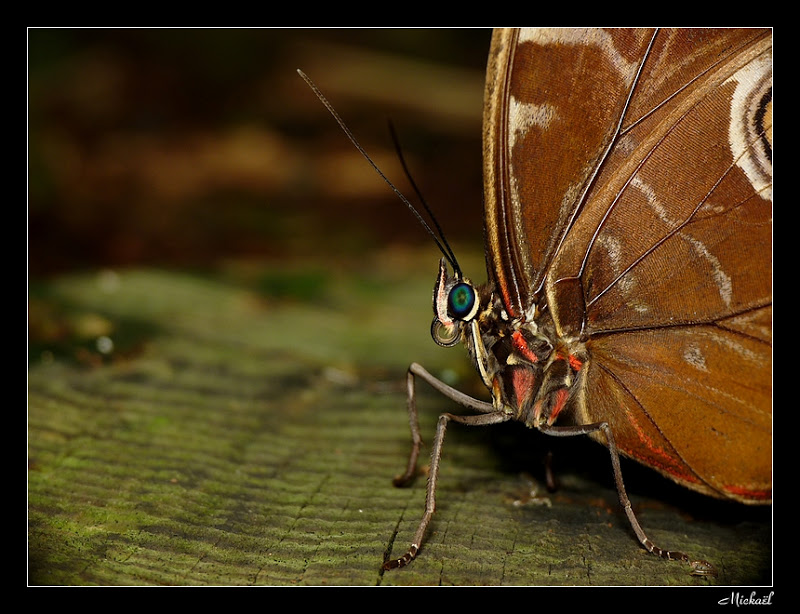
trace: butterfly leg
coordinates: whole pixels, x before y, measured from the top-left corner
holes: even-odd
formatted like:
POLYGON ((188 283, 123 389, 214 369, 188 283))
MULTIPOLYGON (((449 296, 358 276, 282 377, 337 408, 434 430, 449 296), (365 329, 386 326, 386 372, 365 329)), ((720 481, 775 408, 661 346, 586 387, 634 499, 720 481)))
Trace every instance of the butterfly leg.
POLYGON ((601 422, 592 424, 575 426, 553 426, 545 424, 540 425, 539 429, 544 433, 553 436, 564 436, 583 435, 602 430, 606 438, 611 459, 615 483, 621 505, 625 514, 639 541, 646 550, 668 560, 675 560, 688 562, 692 568, 692 575, 705 576, 716 576, 716 570, 712 564, 703 560, 693 560, 683 552, 666 550, 659 547, 648 538, 638 521, 633 511, 631 502, 627 495, 622 476, 618 450, 616 446, 612 431, 607 422, 601 422))
POLYGON ((448 423, 452 421, 471 426, 482 426, 504 422, 511 419, 511 415, 495 409, 492 404, 474 399, 438 380, 417 363, 413 363, 408 369, 408 403, 409 419, 412 435, 412 448, 408 465, 404 474, 394 479, 394 485, 407 485, 416 474, 416 464, 422 442, 420 434, 415 399, 415 376, 419 376, 447 397, 469 408, 482 412, 476 415, 462 416, 448 413, 440 414, 431 451, 431 460, 428 479, 425 511, 416 532, 412 543, 407 552, 400 558, 386 561, 383 565, 383 569, 393 569, 407 565, 416 557, 435 509, 435 494, 438 478, 442 447, 448 423))
POLYGON ((394 486, 407 486, 416 476, 419 452, 423 442, 420 433, 416 404, 415 383, 415 377, 419 377, 445 396, 465 407, 481 413, 492 413, 497 410, 492 404, 477 400, 449 386, 429 373, 426 369, 417 363, 412 363, 409 367, 407 374, 407 407, 412 438, 412 447, 407 466, 404 473, 394 478, 393 482, 394 486))

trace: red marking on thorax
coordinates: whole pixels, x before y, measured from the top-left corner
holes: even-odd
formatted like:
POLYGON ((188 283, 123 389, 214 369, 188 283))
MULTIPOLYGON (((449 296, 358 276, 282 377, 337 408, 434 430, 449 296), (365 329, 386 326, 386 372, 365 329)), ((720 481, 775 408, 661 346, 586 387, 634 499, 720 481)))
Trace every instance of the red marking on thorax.
POLYGON ((535 374, 530 368, 515 368, 512 372, 512 381, 516 403, 517 407, 521 407, 531 396, 534 390, 535 378, 535 374))
POLYGON ((512 342, 515 350, 521 354, 524 358, 533 363, 537 363, 539 359, 531 350, 520 331, 515 331, 512 335, 512 342))
POLYGON ((555 421, 558 415, 564 408, 569 397, 569 390, 565 388, 560 388, 555 394, 555 400, 552 411, 548 419, 548 422, 551 426, 555 421))
POLYGON ((582 361, 573 355, 569 355, 568 361, 572 369, 577 372, 582 368, 582 361))
POLYGON ((565 353, 563 350, 558 350, 556 354, 556 359, 560 360, 564 360, 568 362, 572 370, 576 372, 581 370, 583 363, 580 359, 573 355, 565 353))

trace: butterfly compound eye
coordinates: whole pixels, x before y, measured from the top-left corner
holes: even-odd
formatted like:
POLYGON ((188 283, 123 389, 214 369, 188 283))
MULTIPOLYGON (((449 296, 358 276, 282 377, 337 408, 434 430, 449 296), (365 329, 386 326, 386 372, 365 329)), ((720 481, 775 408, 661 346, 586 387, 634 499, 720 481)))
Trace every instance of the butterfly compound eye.
POLYGON ((448 298, 448 313, 452 318, 460 320, 468 320, 472 318, 477 311, 476 293, 473 287, 469 284, 465 282, 460 282, 451 289, 448 298))

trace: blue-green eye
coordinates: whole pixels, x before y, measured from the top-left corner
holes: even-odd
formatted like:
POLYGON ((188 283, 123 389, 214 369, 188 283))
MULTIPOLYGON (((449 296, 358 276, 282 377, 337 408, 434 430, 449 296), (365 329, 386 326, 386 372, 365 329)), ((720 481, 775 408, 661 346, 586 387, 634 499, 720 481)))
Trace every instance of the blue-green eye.
POLYGON ((476 296, 473 287, 469 284, 464 282, 460 282, 451 289, 448 298, 448 314, 455 319, 463 320, 470 318, 474 315, 476 304, 476 296))

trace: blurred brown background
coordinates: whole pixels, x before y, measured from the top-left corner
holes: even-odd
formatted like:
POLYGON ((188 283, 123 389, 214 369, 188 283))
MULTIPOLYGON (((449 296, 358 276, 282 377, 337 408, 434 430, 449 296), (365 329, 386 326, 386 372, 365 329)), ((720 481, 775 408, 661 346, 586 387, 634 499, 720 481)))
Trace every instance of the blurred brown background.
POLYGON ((483 81, 490 29, 32 29, 28 31, 28 197, 29 275, 34 279, 80 268, 154 266, 206 269, 232 259, 260 261, 306 259, 329 262, 338 258, 362 263, 371 249, 402 244, 431 245, 432 272, 439 255, 408 211, 373 172, 297 74, 299 67, 317 83, 374 159, 404 193, 411 194, 391 142, 386 120, 394 122, 414 177, 453 242, 466 241, 480 250, 482 193, 480 131, 483 81))

